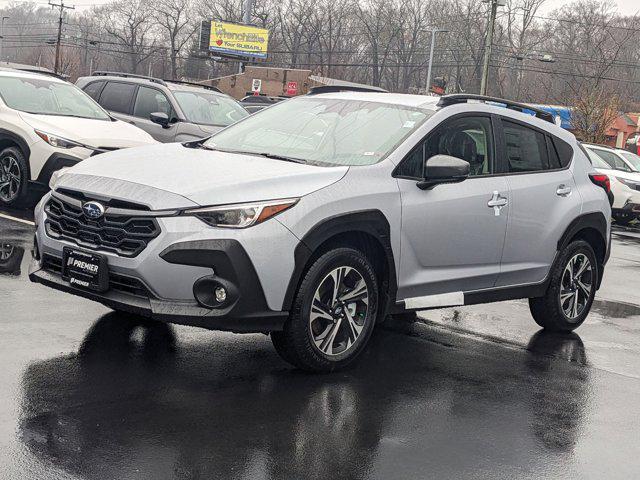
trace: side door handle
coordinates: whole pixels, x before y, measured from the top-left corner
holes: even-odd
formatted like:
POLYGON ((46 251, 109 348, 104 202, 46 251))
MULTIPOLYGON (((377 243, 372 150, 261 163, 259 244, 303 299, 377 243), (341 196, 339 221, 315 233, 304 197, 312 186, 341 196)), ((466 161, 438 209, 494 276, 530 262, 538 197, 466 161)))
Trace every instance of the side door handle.
POLYGON ((562 185, 559 185, 556 191, 557 196, 561 196, 565 197, 569 195, 572 191, 571 187, 564 184, 560 184, 562 185))
POLYGON ((500 195, 499 191, 493 191, 492 198, 488 201, 487 206, 494 209, 495 216, 500 216, 501 208, 508 204, 508 199, 500 195))

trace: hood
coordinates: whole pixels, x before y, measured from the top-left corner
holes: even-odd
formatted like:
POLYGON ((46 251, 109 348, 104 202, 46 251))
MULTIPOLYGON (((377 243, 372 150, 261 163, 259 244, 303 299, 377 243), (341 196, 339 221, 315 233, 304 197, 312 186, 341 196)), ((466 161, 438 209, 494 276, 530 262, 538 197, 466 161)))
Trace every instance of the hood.
POLYGON ((179 195, 203 206, 297 197, 301 197, 338 181, 347 173, 349 167, 321 167, 265 158, 260 156, 235 154, 185 147, 181 144, 162 144, 152 146, 116 151, 89 158, 69 169, 60 180, 61 184, 72 188, 74 183, 83 183, 82 177, 103 178, 124 183, 142 185, 179 195))
POLYGON ((42 115, 20 112, 20 117, 29 125, 35 129, 93 147, 124 148, 157 143, 148 133, 131 124, 119 120, 113 121, 51 115, 42 115))

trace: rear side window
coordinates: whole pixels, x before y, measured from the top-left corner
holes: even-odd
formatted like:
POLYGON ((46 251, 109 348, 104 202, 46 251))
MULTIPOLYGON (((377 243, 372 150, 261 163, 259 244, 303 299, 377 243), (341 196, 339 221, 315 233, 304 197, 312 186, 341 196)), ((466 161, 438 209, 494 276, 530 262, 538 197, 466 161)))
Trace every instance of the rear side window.
POLYGON ((119 82, 108 82, 104 88, 100 97, 100 103, 106 110, 128 114, 130 111, 132 102, 136 87, 136 85, 119 82))
POLYGON ((552 137, 552 140, 559 157, 561 165, 564 168, 570 165, 573 156, 573 149, 570 144, 556 137, 552 137))
POLYGON ((507 171, 510 173, 533 172, 547 170, 550 168, 545 135, 535 130, 518 124, 503 120, 502 121, 506 147, 507 165, 507 171))
POLYGON ((630 172, 631 170, 622 159, 618 157, 615 153, 604 150, 598 149, 591 149, 595 153, 614 169, 623 171, 630 172))
POLYGON ((104 81, 97 81, 95 82, 89 83, 89 84, 85 86, 83 90, 86 93, 92 98, 97 101, 98 101, 99 96, 102 89, 105 83, 104 81))

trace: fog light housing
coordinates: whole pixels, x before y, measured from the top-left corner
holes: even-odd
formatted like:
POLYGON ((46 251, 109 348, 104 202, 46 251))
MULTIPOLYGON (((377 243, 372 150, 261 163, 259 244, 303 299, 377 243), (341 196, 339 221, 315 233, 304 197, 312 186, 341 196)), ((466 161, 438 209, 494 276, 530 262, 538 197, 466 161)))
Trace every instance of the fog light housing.
POLYGON ((219 286, 215 288, 214 292, 216 301, 220 303, 224 303, 226 301, 227 297, 227 292, 225 288, 221 286, 219 286))

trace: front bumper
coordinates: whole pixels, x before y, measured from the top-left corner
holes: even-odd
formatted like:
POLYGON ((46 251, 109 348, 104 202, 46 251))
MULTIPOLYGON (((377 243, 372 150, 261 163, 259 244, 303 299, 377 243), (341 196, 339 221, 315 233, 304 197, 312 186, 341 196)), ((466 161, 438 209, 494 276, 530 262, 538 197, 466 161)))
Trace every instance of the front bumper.
POLYGON ((48 196, 36 208, 36 246, 37 258, 32 263, 29 276, 32 281, 63 291, 99 302, 114 309, 129 311, 167 322, 196 326, 210 329, 240 332, 262 332, 280 330, 288 317, 288 312, 282 310, 286 288, 294 267, 293 253, 299 240, 275 219, 245 230, 218 229, 207 227, 194 217, 157 218, 161 232, 136 257, 126 258, 110 252, 96 251, 107 258, 111 286, 104 294, 70 285, 62 276, 62 253, 65 246, 88 250, 69 241, 50 238, 45 232, 46 215, 43 208, 48 196), (223 285, 229 294, 229 299, 220 306, 209 300, 216 285, 223 285))

